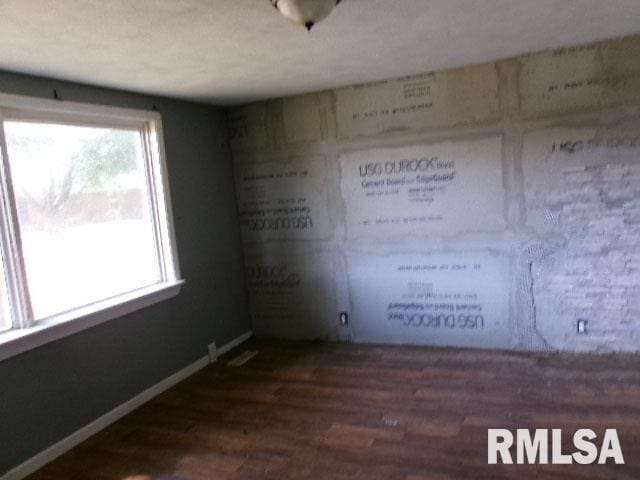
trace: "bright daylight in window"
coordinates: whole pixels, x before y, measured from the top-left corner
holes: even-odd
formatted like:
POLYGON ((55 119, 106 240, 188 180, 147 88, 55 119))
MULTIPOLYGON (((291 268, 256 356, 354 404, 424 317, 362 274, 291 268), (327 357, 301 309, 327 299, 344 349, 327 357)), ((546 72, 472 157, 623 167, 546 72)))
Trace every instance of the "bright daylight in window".
POLYGON ((154 129, 148 127, 152 123, 131 121, 122 126, 110 120, 101 125, 100 116, 87 121, 57 120, 55 111, 30 115, 12 110, 3 113, 0 104, 0 114, 3 138, 5 218, 3 250, 4 281, 0 285, 0 330, 36 325, 43 320, 142 289, 177 280, 177 269, 174 264, 162 172, 154 129))

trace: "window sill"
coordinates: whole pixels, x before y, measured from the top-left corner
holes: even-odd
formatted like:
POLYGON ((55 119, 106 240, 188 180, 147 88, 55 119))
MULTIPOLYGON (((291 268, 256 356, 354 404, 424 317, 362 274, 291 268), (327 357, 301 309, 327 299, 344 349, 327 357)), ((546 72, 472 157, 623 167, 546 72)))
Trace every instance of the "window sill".
POLYGON ((178 295, 185 280, 171 282, 144 288, 78 309, 44 320, 29 328, 12 330, 0 334, 0 361, 31 350, 50 342, 55 341, 141 309, 174 297, 178 295))

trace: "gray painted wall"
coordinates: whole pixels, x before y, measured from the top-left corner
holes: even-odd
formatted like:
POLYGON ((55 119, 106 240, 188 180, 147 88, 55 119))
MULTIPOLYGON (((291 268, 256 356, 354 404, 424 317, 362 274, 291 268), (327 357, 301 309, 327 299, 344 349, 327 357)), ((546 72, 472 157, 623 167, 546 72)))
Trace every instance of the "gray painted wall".
POLYGON ((178 297, 12 358, 0 363, 0 475, 146 389, 207 354, 207 345, 213 341, 221 345, 248 331, 250 327, 231 161, 223 112, 212 107, 0 72, 0 92, 51 98, 54 87, 65 100, 150 110, 154 102, 162 114, 165 142, 181 271, 187 283, 178 297))
POLYGON ((255 333, 280 337, 338 339, 366 342, 587 351, 640 351, 640 36, 583 46, 557 49, 492 63, 250 104, 230 111, 228 120, 235 167, 240 220, 247 262, 247 276, 255 333), (350 326, 339 327, 338 312, 350 312, 350 326), (587 320, 587 334, 577 335, 577 320, 587 320))

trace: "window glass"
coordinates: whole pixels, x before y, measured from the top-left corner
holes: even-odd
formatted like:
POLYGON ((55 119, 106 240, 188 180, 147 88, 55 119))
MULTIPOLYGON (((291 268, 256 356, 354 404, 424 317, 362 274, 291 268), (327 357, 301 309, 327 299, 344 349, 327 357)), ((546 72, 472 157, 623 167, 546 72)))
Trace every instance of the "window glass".
POLYGON ((26 278, 35 321, 162 281, 143 150, 142 135, 138 130, 113 129, 16 121, 5 121, 4 126, 20 231, 26 278))

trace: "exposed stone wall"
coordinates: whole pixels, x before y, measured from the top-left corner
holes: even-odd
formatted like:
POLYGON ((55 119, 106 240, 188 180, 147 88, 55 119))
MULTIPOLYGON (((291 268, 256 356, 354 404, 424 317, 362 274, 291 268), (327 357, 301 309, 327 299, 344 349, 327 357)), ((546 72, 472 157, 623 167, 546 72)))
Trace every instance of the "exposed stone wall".
POLYGON ((558 49, 493 63, 257 103, 231 110, 228 114, 255 332, 288 338, 317 338, 368 342, 534 349, 605 350, 640 350, 640 36, 584 46, 558 49), (341 327, 338 315, 348 311, 350 324, 341 327), (578 335, 577 321, 586 320, 587 333, 578 335))

